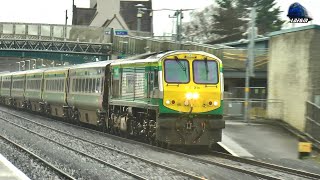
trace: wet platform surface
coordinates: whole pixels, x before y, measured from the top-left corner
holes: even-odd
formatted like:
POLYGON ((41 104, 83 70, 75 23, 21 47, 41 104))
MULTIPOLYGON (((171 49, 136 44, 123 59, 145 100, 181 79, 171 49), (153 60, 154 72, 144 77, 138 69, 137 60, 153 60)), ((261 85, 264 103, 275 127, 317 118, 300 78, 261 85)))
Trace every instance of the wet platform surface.
POLYGON ((244 157, 273 158, 298 159, 298 139, 293 135, 284 129, 284 128, 273 125, 267 124, 260 124, 250 123, 250 124, 242 122, 226 121, 226 127, 223 131, 222 144, 228 148, 237 156, 244 157))
POLYGON ((280 126, 268 124, 247 123, 234 121, 228 120, 230 121, 226 121, 226 127, 223 131, 222 142, 221 141, 222 146, 225 146, 231 150, 236 156, 249 158, 293 168, 307 171, 315 173, 320 174, 320 163, 313 160, 309 159, 302 160, 298 159, 298 138, 292 134, 284 128, 280 126))
POLYGON ((10 162, 4 157, 0 154, 0 180, 30 180, 27 176, 18 169, 10 162))

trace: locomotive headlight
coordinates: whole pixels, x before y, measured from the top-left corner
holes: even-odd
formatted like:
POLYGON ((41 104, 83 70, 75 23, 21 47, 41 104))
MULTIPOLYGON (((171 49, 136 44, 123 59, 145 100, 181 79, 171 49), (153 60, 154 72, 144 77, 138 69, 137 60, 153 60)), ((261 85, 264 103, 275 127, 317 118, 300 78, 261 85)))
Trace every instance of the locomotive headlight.
POLYGON ((193 99, 198 99, 199 97, 199 93, 193 93, 192 96, 193 99))
POLYGON ((218 106, 218 102, 216 101, 214 101, 213 104, 214 106, 218 106))
POLYGON ((172 102, 170 100, 166 100, 166 104, 168 105, 172 102))
POLYGON ((189 92, 187 93, 186 94, 186 98, 187 100, 194 99, 198 99, 199 97, 199 93, 195 92, 197 93, 193 93, 189 92))
POLYGON ((186 97, 188 100, 192 98, 193 96, 194 95, 190 92, 189 91, 186 95, 186 97))

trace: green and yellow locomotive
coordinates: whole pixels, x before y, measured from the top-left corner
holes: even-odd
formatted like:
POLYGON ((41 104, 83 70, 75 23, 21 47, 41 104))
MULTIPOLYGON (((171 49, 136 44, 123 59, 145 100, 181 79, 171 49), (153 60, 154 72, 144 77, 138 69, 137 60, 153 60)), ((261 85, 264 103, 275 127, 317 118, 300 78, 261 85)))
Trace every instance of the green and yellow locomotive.
MULTIPOLYGON (((96 62, 67 67, 49 69, 43 70, 41 84, 41 99, 37 108, 30 110, 39 111, 48 115, 62 117, 66 120, 98 126, 105 131, 118 135, 142 138, 147 141, 158 145, 209 146, 221 141, 221 136, 225 123, 222 117, 223 111, 223 69, 221 60, 210 54, 203 52, 176 51, 161 53, 151 53, 127 59, 96 62)), ((15 80, 15 75, 11 74, 12 78, 7 74, 2 76, 2 87, 7 87, 6 83, 10 78, 15 80)), ((5 90, 0 91, 5 93, 1 99, 15 99, 5 90)), ((25 75, 28 81, 28 70, 25 75)))

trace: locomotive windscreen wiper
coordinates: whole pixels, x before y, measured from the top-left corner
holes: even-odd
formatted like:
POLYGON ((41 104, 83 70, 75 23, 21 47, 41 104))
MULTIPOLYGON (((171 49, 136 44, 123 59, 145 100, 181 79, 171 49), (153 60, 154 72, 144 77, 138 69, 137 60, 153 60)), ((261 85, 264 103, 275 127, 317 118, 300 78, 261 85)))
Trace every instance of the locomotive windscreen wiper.
POLYGON ((206 80, 208 80, 208 72, 209 74, 208 64, 207 57, 204 58, 205 63, 206 75, 206 80))
POLYGON ((186 68, 181 62, 181 60, 180 62, 177 56, 175 56, 175 60, 183 71, 184 71, 186 76, 187 76, 186 68))

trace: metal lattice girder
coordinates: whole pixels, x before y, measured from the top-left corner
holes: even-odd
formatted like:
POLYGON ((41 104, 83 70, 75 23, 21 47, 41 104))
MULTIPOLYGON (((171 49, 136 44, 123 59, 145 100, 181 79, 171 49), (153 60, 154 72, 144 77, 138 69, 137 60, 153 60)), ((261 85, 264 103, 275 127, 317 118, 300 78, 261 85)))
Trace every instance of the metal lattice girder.
POLYGON ((18 51, 47 52, 56 53, 79 54, 94 55, 101 56, 110 55, 111 53, 112 43, 91 43, 72 41, 57 41, 53 40, 31 39, 14 39, 0 38, 0 51, 18 51))

